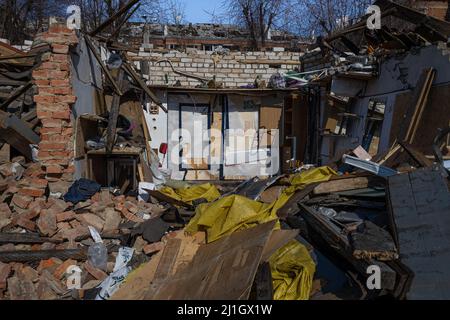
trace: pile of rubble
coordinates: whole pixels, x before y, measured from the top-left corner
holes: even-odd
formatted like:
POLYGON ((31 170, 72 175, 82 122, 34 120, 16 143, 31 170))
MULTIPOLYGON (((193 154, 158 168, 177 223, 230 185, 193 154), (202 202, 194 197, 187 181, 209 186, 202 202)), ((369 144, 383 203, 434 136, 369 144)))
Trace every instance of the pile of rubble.
MULTIPOLYGON (((88 226, 93 227, 101 233, 105 246, 112 248, 128 241, 132 233, 136 241, 136 254, 143 252, 147 255, 159 250, 161 246, 157 243, 168 228, 163 229, 158 241, 154 241, 155 234, 151 238, 152 242, 147 242, 146 231, 142 227, 144 222, 158 217, 165 209, 149 203, 139 203, 135 197, 113 196, 108 189, 100 190, 89 199, 74 204, 55 197, 49 197, 48 183, 38 163, 25 163, 24 157, 18 157, 11 163, 0 164, 0 232, 0 256, 0 286, 3 298, 18 299, 44 299, 63 298, 67 291, 65 278, 68 267, 77 265, 82 268, 84 277, 82 282, 83 288, 98 284, 107 277, 107 272, 113 271, 114 263, 108 263, 105 271, 97 268, 87 262, 87 248, 92 242, 88 226)), ((110 258, 114 260, 114 252, 110 258)))
MULTIPOLYGON (((383 297, 410 299, 450 299, 450 275, 447 264, 449 256, 450 208, 448 141, 444 141, 450 129, 443 130, 426 149, 434 150, 434 159, 426 155, 417 146, 420 124, 425 122, 426 105, 437 70, 427 67, 420 78, 408 109, 401 113, 401 127, 398 132, 389 132, 396 140, 389 149, 372 157, 369 153, 376 125, 360 139, 365 145, 328 159, 327 166, 303 165, 268 178, 254 177, 245 181, 211 181, 207 183, 172 180, 160 166, 161 161, 149 145, 150 138, 143 108, 155 107, 167 113, 167 109, 114 44, 96 35, 114 23, 114 16, 91 33, 78 35, 64 27, 54 26, 40 37, 29 54, 0 57, 0 92, 8 92, 0 108, 0 299, 51 299, 100 300, 117 299, 240 300, 373 299, 383 297), (101 79, 102 85, 82 82, 71 70, 82 73, 88 65, 93 68, 87 74, 101 79), (97 45, 104 41, 110 57, 105 62, 97 45), (88 105, 76 100, 95 96, 101 101, 88 105)), ((376 76, 369 60, 361 62, 355 53, 345 57, 353 77, 376 76)), ((387 106, 370 103, 371 121, 379 124, 387 106)), ((350 108, 354 97, 333 95, 326 97, 350 108)), ((126 14, 138 1, 130 0, 115 17, 126 14)), ((339 124, 331 137, 348 138, 339 124)), ((292 79, 311 86, 311 80, 292 73, 292 79)), ((343 112, 340 117, 358 119, 360 115, 343 112)), ((160 151, 165 156, 169 145, 162 143, 160 151)), ((340 36, 336 38, 352 48, 350 43, 340 36)), ((320 70, 320 78, 329 78, 329 74, 320 70)), ((313 128, 309 141, 320 131, 313 128)))

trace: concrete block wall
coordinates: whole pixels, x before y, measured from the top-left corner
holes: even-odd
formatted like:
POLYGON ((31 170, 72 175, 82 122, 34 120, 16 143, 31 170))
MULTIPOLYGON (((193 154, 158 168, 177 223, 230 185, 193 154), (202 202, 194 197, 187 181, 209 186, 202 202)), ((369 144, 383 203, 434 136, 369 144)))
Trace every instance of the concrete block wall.
POLYGON ((147 49, 142 48, 138 55, 130 55, 139 69, 144 70, 143 64, 148 62, 148 74, 144 73, 144 76, 149 80, 149 84, 154 85, 166 85, 166 74, 168 77, 169 85, 173 85, 179 80, 182 86, 195 87, 201 83, 197 80, 189 78, 173 73, 170 63, 164 62, 157 64, 157 60, 169 60, 177 71, 187 72, 205 78, 212 79, 215 74, 217 82, 222 82, 225 87, 233 88, 247 85, 253 83, 258 75, 268 82, 272 74, 278 71, 282 73, 292 70, 299 66, 299 62, 300 53, 296 52, 230 52, 227 54, 219 56, 219 60, 214 68, 213 52, 192 50, 188 52, 171 51, 167 53, 152 52, 147 49), (255 60, 269 60, 270 64, 247 63, 255 60), (293 62, 298 64, 281 64, 286 61, 293 62), (272 64, 279 64, 279 69, 272 64))

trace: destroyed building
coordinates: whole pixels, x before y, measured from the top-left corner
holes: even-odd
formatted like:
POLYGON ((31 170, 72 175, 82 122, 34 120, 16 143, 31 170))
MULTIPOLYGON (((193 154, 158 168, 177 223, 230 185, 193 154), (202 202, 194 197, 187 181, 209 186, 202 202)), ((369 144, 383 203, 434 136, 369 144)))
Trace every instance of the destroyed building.
MULTIPOLYGON (((220 47, 235 51, 243 51, 250 50, 253 46, 248 29, 233 25, 203 23, 195 24, 163 24, 141 23, 129 23, 124 27, 127 35, 124 41, 139 47, 142 40, 145 48, 150 48, 156 50, 175 50, 196 49, 206 51, 213 51, 217 48, 220 47)), ((268 37, 264 45, 264 51, 299 51, 308 43, 300 38, 285 31, 277 30, 269 30, 268 37)))
MULTIPOLYGON (((208 48, 204 43, 179 51, 166 41, 157 49, 142 33, 136 47, 115 41, 113 22, 131 11, 139 0, 131 0, 95 30, 83 32, 55 24, 35 38, 30 50, 26 52, 0 42, 0 299, 21 300, 153 300, 157 299, 200 300, 321 300, 394 298, 399 299, 449 299, 448 240, 450 209, 449 175, 450 167, 449 45, 450 23, 386 0, 375 1, 384 11, 382 29, 368 30, 367 17, 312 44, 303 52, 284 50, 247 51, 244 46, 230 49, 222 42, 208 48), (380 287, 367 288, 368 269, 381 271, 380 287), (398 29, 399 20, 405 21, 403 29, 398 29)), ((214 26, 191 26, 197 33, 217 31, 214 26)), ((232 37, 214 35, 227 41, 232 37)))

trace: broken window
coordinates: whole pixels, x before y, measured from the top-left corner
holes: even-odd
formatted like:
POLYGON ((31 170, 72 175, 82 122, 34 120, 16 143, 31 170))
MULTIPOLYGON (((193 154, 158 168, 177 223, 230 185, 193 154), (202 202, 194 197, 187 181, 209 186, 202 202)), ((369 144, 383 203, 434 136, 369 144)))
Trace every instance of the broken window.
POLYGON ((209 158, 210 154, 209 150, 210 142, 210 135, 209 131, 210 127, 210 106, 205 104, 198 105, 186 104, 180 104, 180 125, 181 133, 180 138, 181 152, 180 156, 181 160, 180 170, 209 170, 209 158))
POLYGON ((367 115, 366 120, 365 132, 362 145, 368 152, 371 156, 375 156, 378 152, 382 128, 384 119, 386 103, 382 100, 377 100, 373 99, 369 101, 368 111, 367 115))

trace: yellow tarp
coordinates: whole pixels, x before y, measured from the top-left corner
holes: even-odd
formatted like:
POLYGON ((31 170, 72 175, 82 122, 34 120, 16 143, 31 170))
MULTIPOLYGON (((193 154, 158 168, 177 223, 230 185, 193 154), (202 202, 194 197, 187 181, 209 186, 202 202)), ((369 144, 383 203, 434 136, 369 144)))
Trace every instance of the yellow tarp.
POLYGON ((186 188, 178 189, 175 190, 169 187, 162 187, 159 191, 173 198, 190 204, 194 201, 200 199, 206 199, 209 203, 219 198, 220 194, 216 187, 212 184, 206 183, 207 184, 198 185, 186 188))
MULTIPOLYGON (((322 167, 309 170, 292 176, 290 179, 291 186, 283 191, 279 198, 273 203, 269 205, 240 196, 236 195, 232 195, 221 199, 213 203, 203 204, 197 207, 196 214, 186 228, 186 232, 193 233, 200 231, 207 231, 207 242, 213 242, 233 232, 262 223, 277 219, 277 212, 289 199, 296 191, 311 183, 328 181, 335 172, 331 169, 327 167, 322 167)), ((279 223, 276 227, 279 228, 279 223)))
POLYGON ((194 217, 186 227, 186 231, 191 234, 200 231, 206 231, 208 243, 215 241, 222 237, 230 234, 236 231, 274 220, 278 218, 272 214, 270 205, 255 201, 239 195, 231 195, 209 204, 205 203, 198 206, 194 217))
MULTIPOLYGON (((277 219, 277 212, 297 190, 301 190, 308 184, 327 181, 337 173, 328 167, 321 167, 293 175, 289 179, 291 186, 284 190, 280 197, 270 205, 256 201, 237 195, 232 195, 211 203, 202 204, 197 207, 195 216, 186 227, 185 231, 192 234, 199 231, 205 231, 207 235, 207 242, 210 243, 234 232, 277 219)), ((294 240, 276 252, 270 259, 274 290, 274 299, 279 300, 305 300, 309 299, 315 269, 315 265, 305 246, 294 240)), ((279 228, 278 222, 275 228, 279 228)))
POLYGON ((309 300, 314 274, 316 269, 315 264, 310 255, 306 247, 297 241, 293 240, 273 254, 269 261, 271 267, 275 300, 309 300))

